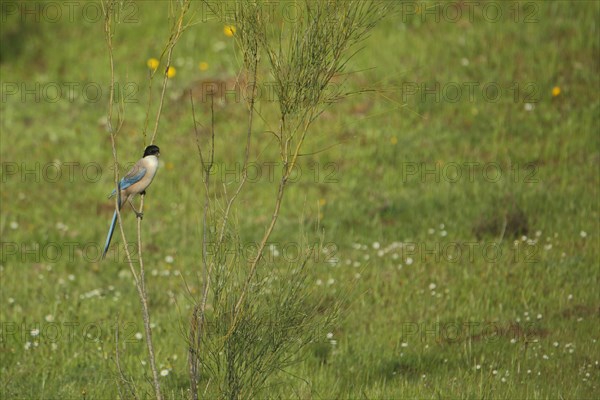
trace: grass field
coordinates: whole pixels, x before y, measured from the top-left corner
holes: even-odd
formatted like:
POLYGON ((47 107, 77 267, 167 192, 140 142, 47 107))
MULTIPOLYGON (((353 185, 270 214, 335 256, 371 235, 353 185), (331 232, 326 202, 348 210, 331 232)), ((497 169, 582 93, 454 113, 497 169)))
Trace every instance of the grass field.
MULTIPOLYGON (((290 185, 270 246, 268 268, 288 265, 301 234, 314 244, 322 239, 328 252, 317 252, 308 269, 308 294, 344 305, 333 327, 324 327, 322 341, 307 348, 299 362, 271 378, 262 394, 264 398, 352 399, 449 398, 598 398, 600 394, 600 234, 598 201, 600 182, 600 34, 600 3, 592 1, 520 2, 406 2, 377 26, 331 89, 368 90, 331 105, 311 129, 295 182, 290 185)), ((152 397, 139 301, 117 234, 106 262, 98 260, 115 203, 105 197, 114 188, 110 139, 106 126, 110 72, 99 7, 80 2, 2 2, 0 69, 2 89, 1 132, 0 391, 1 399, 117 399, 114 326, 120 325, 121 364, 143 398, 152 397)), ((214 181, 229 184, 239 179, 247 114, 243 91, 234 87, 241 59, 223 25, 198 4, 198 22, 186 31, 174 50, 175 74, 169 81, 157 142, 162 152, 160 170, 146 197, 143 227, 147 284, 163 393, 167 399, 188 398, 187 348, 184 338, 191 302, 183 281, 198 295, 203 189, 188 92, 192 89, 202 136, 210 127, 210 102, 201 95, 213 83, 226 90, 215 102, 217 164, 214 181)), ((133 2, 121 11, 114 42, 116 80, 125 100, 125 123, 117 139, 120 160, 138 160, 148 139, 142 135, 149 97, 147 59, 158 58, 168 37, 167 2, 133 2)), ((270 216, 280 168, 270 119, 276 104, 265 83, 260 98, 251 155, 255 174, 239 199, 233 215, 241 242, 249 247, 260 239, 270 216)), ((133 242, 137 222, 129 209, 122 214, 133 242)), ((151 88, 154 102, 159 97, 159 84, 151 88)))

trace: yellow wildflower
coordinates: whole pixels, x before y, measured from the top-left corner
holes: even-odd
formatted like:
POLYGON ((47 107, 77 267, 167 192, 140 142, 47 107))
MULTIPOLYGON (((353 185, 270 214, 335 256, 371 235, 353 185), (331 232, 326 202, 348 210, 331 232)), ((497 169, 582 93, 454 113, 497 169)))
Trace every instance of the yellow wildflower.
POLYGON ((559 96, 561 92, 561 91, 560 87, 556 86, 554 88, 553 86, 552 92, 552 96, 555 97, 559 96))
POLYGON ((224 28, 224 33, 227 37, 231 37, 235 35, 236 30, 235 26, 231 25, 226 25, 224 28))
POLYGON ((205 71, 209 68, 209 64, 206 62, 203 61, 199 63, 199 67, 200 71, 205 71))
POLYGON ((154 71, 158 68, 159 64, 159 62, 158 60, 154 58, 150 58, 149 60, 148 58, 147 64, 148 68, 154 71))
POLYGON ((175 76, 176 75, 176 71, 175 67, 171 66, 169 66, 166 73, 168 78, 171 78, 175 76))

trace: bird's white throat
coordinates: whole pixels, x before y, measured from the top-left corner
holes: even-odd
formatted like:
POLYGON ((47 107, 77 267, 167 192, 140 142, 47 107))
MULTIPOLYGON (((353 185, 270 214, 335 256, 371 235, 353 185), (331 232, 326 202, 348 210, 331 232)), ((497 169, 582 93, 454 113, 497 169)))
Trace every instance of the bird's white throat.
POLYGON ((146 156, 145 159, 149 166, 150 166, 153 168, 157 168, 158 166, 159 161, 157 156, 153 155, 148 155, 150 156, 146 156))

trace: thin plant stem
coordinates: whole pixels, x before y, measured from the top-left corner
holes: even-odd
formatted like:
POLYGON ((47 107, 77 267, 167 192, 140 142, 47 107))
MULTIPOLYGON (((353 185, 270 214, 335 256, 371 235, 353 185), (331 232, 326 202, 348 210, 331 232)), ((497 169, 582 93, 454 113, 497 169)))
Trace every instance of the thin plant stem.
MULTIPOLYGON (((158 371, 156 367, 155 355, 152 337, 151 321, 149 308, 148 305, 147 295, 145 283, 145 272, 142 254, 142 245, 141 226, 142 218, 137 218, 138 251, 138 256, 140 272, 140 286, 139 290, 141 293, 140 299, 142 303, 142 313, 144 324, 146 339, 150 362, 157 399, 161 399, 161 395, 160 388, 158 371)), ((142 195, 140 202, 140 210, 143 210, 144 200, 145 195, 142 195)))
POLYGON ((249 102, 248 126, 244 161, 242 169, 242 175, 240 183, 231 198, 228 200, 224 215, 223 221, 221 227, 217 244, 219 246, 223 242, 226 227, 231 207, 241 191, 247 179, 247 172, 249 160, 250 147, 251 141, 253 121, 255 102, 255 95, 257 75, 257 71, 258 57, 256 57, 254 64, 252 67, 252 77, 251 96, 249 102))
POLYGON ((250 266, 249 271, 240 295, 234 309, 234 315, 232 323, 226 337, 227 339, 234 330, 242 311, 242 306, 248 291, 249 285, 256 271, 256 269, 262 257, 263 252, 276 224, 279 214, 286 186, 290 175, 294 167, 309 125, 306 125, 301 138, 298 143, 294 152, 291 163, 286 166, 278 187, 277 195, 270 223, 257 249, 257 255, 253 260, 250 266))
MULTIPOLYGON (((131 396, 137 400, 139 398, 132 383, 126 377, 123 371, 120 363, 119 340, 119 319, 118 315, 115 319, 115 361, 119 375, 121 379, 127 386, 131 394, 131 396)), ((125 398, 121 392, 121 389, 119 385, 119 395, 121 399, 125 398)))
MULTIPOLYGON (((145 329, 148 352, 148 356, 153 374, 153 383, 157 400, 162 400, 161 390, 155 363, 155 358, 151 333, 150 320, 147 298, 145 290, 143 262, 141 252, 141 219, 138 219, 138 243, 140 266, 140 274, 138 275, 134 267, 133 261, 127 243, 120 212, 120 204, 121 200, 119 184, 118 165, 118 160, 116 148, 116 135, 122 126, 121 122, 115 131, 112 124, 112 112, 114 105, 114 91, 115 79, 113 49, 112 38, 113 33, 112 24, 112 13, 114 2, 107 2, 104 8, 105 16, 105 33, 109 57, 111 73, 111 79, 109 95, 108 124, 110 133, 112 150, 115 167, 114 175, 116 192, 115 201, 115 211, 117 214, 118 223, 124 245, 125 252, 128 264, 132 273, 142 308, 142 313, 145 329)), ((122 122, 121 114, 118 121, 122 122)), ((143 195, 141 202, 143 210, 143 195)))
POLYGON ((167 54, 167 65, 163 79, 162 89, 155 121, 155 125, 151 139, 150 144, 154 143, 158 130, 159 123, 162 112, 167 85, 168 80, 168 76, 167 72, 171 65, 172 54, 175 46, 187 25, 184 26, 184 20, 191 3, 191 0, 185 0, 181 6, 181 10, 174 29, 172 29, 171 36, 169 39, 167 54))
POLYGON ((194 127, 199 156, 204 171, 203 180, 205 188, 205 199, 203 213, 202 256, 203 286, 202 306, 195 305, 190 323, 190 346, 189 350, 191 386, 191 391, 192 399, 198 400, 198 392, 197 385, 199 376, 198 365, 199 349, 204 326, 204 318, 205 296, 208 292, 209 280, 208 281, 209 271, 207 253, 207 249, 208 233, 207 228, 210 203, 210 176, 212 168, 214 164, 214 140, 215 136, 214 123, 214 99, 211 95, 211 141, 209 162, 205 164, 199 139, 192 93, 190 91, 190 97, 194 127))
MULTIPOLYGON (((250 151, 255 103, 256 99, 255 97, 258 63, 258 54, 254 53, 253 62, 251 66, 251 76, 252 82, 249 101, 248 122, 244 160, 241 180, 232 196, 228 199, 226 207, 223 215, 223 219, 219 233, 218 239, 215 247, 219 249, 223 242, 227 224, 231 208, 245 184, 247 180, 248 167, 250 151)), ((210 281, 205 277, 200 310, 200 320, 204 321, 210 281)), ((212 128, 214 132, 214 113, 211 106, 211 112, 213 112, 212 128)), ((254 51, 257 52, 257 43, 255 43, 254 51)), ((212 272, 212 263, 211 265, 208 274, 212 272)), ((214 141, 213 143, 212 151, 214 151, 214 141)), ((208 200, 208 191, 207 193, 207 202, 208 200)))

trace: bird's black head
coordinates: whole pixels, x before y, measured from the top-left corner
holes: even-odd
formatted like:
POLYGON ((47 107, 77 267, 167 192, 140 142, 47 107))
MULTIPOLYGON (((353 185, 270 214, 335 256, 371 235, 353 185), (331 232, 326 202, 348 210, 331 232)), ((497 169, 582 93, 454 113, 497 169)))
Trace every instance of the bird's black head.
POLYGON ((145 157, 151 155, 159 156, 160 154, 160 150, 158 146, 154 145, 149 145, 151 146, 146 147, 143 157, 145 157))

